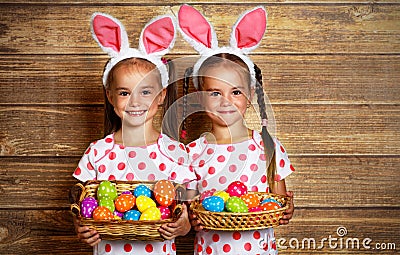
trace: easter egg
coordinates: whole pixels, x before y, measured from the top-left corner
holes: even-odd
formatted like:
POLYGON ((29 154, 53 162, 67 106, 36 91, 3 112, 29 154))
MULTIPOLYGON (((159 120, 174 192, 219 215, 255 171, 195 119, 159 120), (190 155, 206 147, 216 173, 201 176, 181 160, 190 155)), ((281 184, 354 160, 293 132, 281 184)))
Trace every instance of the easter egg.
POLYGON ((263 200, 262 199, 261 204, 263 204, 268 202, 272 202, 277 203, 281 208, 282 206, 282 204, 275 199, 273 198, 267 198, 263 200))
POLYGON ((169 207, 165 206, 158 206, 158 208, 160 211, 161 215, 161 219, 169 219, 171 216, 171 209, 170 211, 169 207))
POLYGON ((132 192, 128 191, 124 191, 120 194, 132 194, 132 192))
POLYGON ((142 185, 139 185, 135 188, 133 193, 135 197, 137 197, 141 195, 148 196, 146 197, 151 197, 151 191, 146 185, 140 184, 142 185))
POLYGON ((262 208, 260 206, 256 206, 256 207, 249 208, 249 210, 247 211, 252 212, 257 212, 262 211, 262 208))
POLYGON ((111 212, 114 212, 115 210, 115 206, 113 200, 109 199, 111 198, 105 197, 99 200, 99 206, 103 206, 108 208, 111 212))
POLYGON ((92 197, 87 197, 83 199, 81 203, 81 215, 86 218, 92 218, 94 209, 98 206, 98 203, 96 199, 92 197))
POLYGON ((229 185, 226 191, 228 192, 231 197, 234 196, 239 197, 242 195, 247 194, 247 186, 243 183, 239 181, 235 181, 230 184, 229 185))
POLYGON ((112 220, 114 217, 113 213, 106 207, 102 206, 98 206, 93 212, 93 219, 96 220, 112 220))
POLYGON ((118 197, 117 192, 115 185, 109 181, 103 181, 98 185, 97 192, 97 196, 98 200, 101 200, 103 198, 108 197, 109 199, 114 200, 118 197))
POLYGON ((175 194, 176 194, 174 185, 168 180, 160 180, 154 185, 154 189, 153 190, 155 198, 158 203, 163 206, 167 206, 171 205, 175 198, 175 194))
POLYGON ((124 214, 125 213, 120 212, 116 210, 114 212, 114 216, 120 218, 118 219, 122 219, 124 214))
POLYGON ((140 219, 141 213, 139 211, 135 210, 130 210, 126 212, 123 215, 123 219, 126 220, 131 220, 136 221, 140 219))
POLYGON ((218 191, 214 193, 213 196, 217 196, 222 198, 224 201, 225 203, 227 199, 229 199, 230 196, 229 193, 228 193, 225 191, 218 191))
POLYGON ((267 202, 265 203, 260 206, 263 211, 267 211, 276 210, 282 207, 278 206, 280 205, 274 202, 267 202))
POLYGON ((246 204, 243 200, 238 197, 234 196, 231 196, 227 201, 225 206, 227 211, 237 213, 249 212, 246 204))
POLYGON ((150 207, 156 207, 156 203, 150 198, 146 196, 142 195, 136 198, 136 205, 139 211, 142 213, 147 209, 150 207))
POLYGON ((259 198, 256 194, 252 193, 248 193, 241 196, 240 197, 246 204, 249 209, 258 206, 260 203, 259 198))
POLYGON ((160 210, 156 207, 149 207, 143 212, 142 213, 140 217, 140 220, 160 220, 161 218, 161 214, 160 210))
POLYGON ((212 190, 207 190, 201 193, 200 196, 200 202, 201 202, 206 198, 211 196, 217 191, 214 189, 210 189, 212 190))
POLYGON ((120 212, 124 212, 128 211, 134 207, 135 205, 135 197, 131 194, 121 194, 120 197, 119 195, 115 201, 115 208, 120 212))
POLYGON ((211 196, 206 198, 202 201, 202 205, 205 210, 213 212, 221 212, 224 210, 224 206, 225 206, 223 198, 222 198, 218 196, 211 196))

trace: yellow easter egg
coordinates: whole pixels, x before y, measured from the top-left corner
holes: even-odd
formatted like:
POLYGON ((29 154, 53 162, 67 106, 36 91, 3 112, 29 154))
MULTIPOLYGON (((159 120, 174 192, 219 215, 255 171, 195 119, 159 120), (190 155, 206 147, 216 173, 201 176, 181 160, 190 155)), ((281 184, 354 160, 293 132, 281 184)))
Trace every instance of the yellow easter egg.
POLYGON ((221 191, 223 190, 219 191, 218 191, 213 194, 213 196, 217 196, 222 198, 224 201, 225 203, 230 197, 229 193, 228 193, 225 191, 221 191))
POLYGON ((150 198, 144 195, 141 195, 136 198, 136 205, 139 211, 142 213, 147 209, 150 207, 156 207, 156 203, 150 198))
POLYGON ((161 214, 160 210, 156 207, 149 207, 142 213, 139 220, 160 220, 161 218, 161 214))

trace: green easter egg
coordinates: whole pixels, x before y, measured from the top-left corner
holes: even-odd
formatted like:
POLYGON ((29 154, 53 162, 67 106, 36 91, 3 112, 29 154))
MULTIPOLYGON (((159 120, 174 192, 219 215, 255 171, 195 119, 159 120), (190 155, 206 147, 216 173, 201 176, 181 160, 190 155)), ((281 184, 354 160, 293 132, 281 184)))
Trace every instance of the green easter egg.
POLYGON ((243 200, 238 197, 232 196, 234 197, 230 197, 226 202, 226 204, 225 206, 227 211, 230 212, 237 213, 241 213, 248 212, 248 208, 246 204, 243 200))
POLYGON ((109 181, 102 181, 99 185, 97 191, 97 196, 98 200, 100 200, 106 197, 107 197, 113 201, 117 198, 118 195, 117 192, 115 185, 109 181))
POLYGON ((99 206, 103 206, 107 208, 112 212, 116 211, 115 210, 115 206, 114 201, 107 197, 105 197, 99 200, 99 206))

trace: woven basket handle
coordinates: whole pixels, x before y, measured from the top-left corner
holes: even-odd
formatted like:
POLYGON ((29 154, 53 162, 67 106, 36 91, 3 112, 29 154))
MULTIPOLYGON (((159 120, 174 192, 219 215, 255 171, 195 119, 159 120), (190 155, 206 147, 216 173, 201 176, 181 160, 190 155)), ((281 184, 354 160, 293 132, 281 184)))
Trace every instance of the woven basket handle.
POLYGON ((83 184, 79 183, 77 183, 70 189, 69 196, 69 200, 71 204, 70 209, 73 215, 74 215, 77 217, 81 216, 80 215, 80 208, 78 203, 84 189, 84 188, 83 184))
POLYGON ((175 198, 176 200, 176 205, 173 212, 173 217, 175 218, 179 218, 182 212, 182 205, 185 200, 186 196, 186 189, 182 184, 178 184, 175 186, 176 194, 175 198))

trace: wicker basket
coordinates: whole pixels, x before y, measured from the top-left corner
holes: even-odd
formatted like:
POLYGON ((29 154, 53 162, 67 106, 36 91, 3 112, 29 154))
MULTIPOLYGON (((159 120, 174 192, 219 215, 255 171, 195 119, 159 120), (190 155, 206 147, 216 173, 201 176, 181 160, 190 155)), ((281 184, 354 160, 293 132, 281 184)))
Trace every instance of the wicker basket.
MULTIPOLYGON (((89 181, 83 184, 77 183, 70 193, 78 193, 70 196, 74 202, 71 206, 71 211, 80 221, 80 226, 87 226, 91 229, 95 229, 100 235, 103 240, 129 240, 152 241, 162 241, 164 240, 158 231, 160 226, 166 223, 175 222, 182 212, 180 203, 178 201, 175 206, 172 213, 173 217, 169 219, 153 221, 108 220, 95 221, 94 219, 82 217, 80 213, 80 205, 82 200, 87 197, 96 197, 97 188, 101 181, 89 181)), ((118 195, 127 190, 132 190, 137 186, 141 184, 148 186, 152 191, 154 184, 157 182, 145 181, 112 181, 116 187, 118 195)), ((181 196, 184 188, 180 185, 176 185, 177 195, 181 196)))
POLYGON ((190 207, 192 211, 199 219, 204 229, 228 231, 237 231, 250 230, 263 229, 271 227, 275 227, 279 225, 279 220, 284 216, 284 211, 288 209, 290 202, 290 197, 270 193, 258 192, 248 192, 255 194, 262 200, 268 198, 273 198, 282 204, 282 207, 276 210, 270 211, 251 212, 243 213, 219 212, 211 212, 204 209, 199 200, 198 197, 192 202, 190 207))

